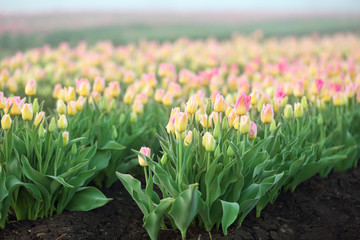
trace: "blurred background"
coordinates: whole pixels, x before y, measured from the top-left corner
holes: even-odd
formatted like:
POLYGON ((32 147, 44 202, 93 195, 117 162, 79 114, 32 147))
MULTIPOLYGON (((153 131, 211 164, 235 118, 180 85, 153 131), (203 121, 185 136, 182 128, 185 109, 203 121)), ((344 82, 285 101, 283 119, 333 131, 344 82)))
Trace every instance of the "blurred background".
POLYGON ((135 0, 129 1, 107 0, 100 1, 90 0, 63 0, 59 1, 37 0, 32 1, 24 0, 14 0, 10 1, 0 0, 0 57, 17 51, 49 44, 55 46, 64 41, 69 42, 72 46, 82 40, 86 40, 90 44, 100 40, 111 40, 115 45, 136 42, 142 39, 165 41, 171 41, 179 37, 184 36, 197 39, 211 36, 221 39, 230 37, 232 33, 249 34, 261 29, 265 36, 304 35, 305 34, 331 34, 339 31, 360 33, 360 0, 296 0, 286 1, 274 0, 270 1, 264 0, 223 0, 219 1, 209 0, 184 0, 180 1, 158 0, 135 0))

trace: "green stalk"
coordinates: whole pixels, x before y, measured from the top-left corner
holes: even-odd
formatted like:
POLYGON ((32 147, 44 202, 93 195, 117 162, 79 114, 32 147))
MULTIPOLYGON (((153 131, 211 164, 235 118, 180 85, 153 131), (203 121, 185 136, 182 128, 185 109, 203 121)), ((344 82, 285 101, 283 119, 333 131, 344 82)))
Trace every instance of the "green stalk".
POLYGON ((269 124, 265 123, 265 130, 264 135, 264 139, 267 138, 268 132, 268 125, 269 124))
POLYGON ((179 133, 179 141, 180 139, 179 146, 179 162, 178 175, 179 177, 178 176, 178 181, 179 191, 181 188, 182 178, 182 174, 181 174, 183 166, 182 165, 182 159, 183 143, 182 136, 180 132, 179 133))
POLYGON ((242 154, 244 154, 246 149, 246 142, 247 134, 243 134, 243 143, 242 150, 242 154))

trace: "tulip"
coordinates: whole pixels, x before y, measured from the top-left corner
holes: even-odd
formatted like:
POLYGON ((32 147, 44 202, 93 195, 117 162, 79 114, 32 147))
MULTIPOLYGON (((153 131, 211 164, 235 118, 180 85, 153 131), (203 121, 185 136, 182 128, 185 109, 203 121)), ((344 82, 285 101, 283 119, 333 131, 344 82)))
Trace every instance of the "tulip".
POLYGON ((36 85, 35 80, 31 80, 27 82, 25 89, 25 94, 29 96, 32 96, 36 94, 36 85))
POLYGON ((271 123, 273 119, 274 115, 273 106, 269 104, 264 104, 262 109, 261 112, 261 121, 266 124, 267 123, 271 123))
POLYGON ((76 95, 75 91, 73 87, 68 87, 65 92, 65 101, 67 102, 76 100, 76 95))
POLYGON ((230 127, 233 127, 234 125, 234 121, 237 116, 235 112, 236 111, 232 109, 232 110, 229 115, 228 118, 228 123, 230 127))
POLYGON ((288 104, 286 104, 284 111, 284 115, 285 119, 289 119, 288 120, 293 118, 293 109, 292 105, 288 104))
POLYGON ((12 127, 11 126, 12 121, 9 114, 5 114, 2 118, 1 121, 1 125, 2 129, 7 130, 8 130, 12 127))
MULTIPOLYGON (((140 152, 141 153, 145 155, 146 157, 150 158, 151 153, 151 149, 147 147, 141 147, 140 152)), ((143 167, 147 167, 148 165, 147 161, 145 160, 147 159, 142 159, 144 158, 140 155, 138 155, 138 159, 139 165, 143 167)))
POLYGON ((188 131, 188 133, 187 133, 185 138, 184 141, 184 145, 187 146, 191 143, 193 136, 193 132, 192 131, 188 131))
POLYGON ((301 104, 304 110, 305 108, 305 111, 308 107, 308 103, 307 100, 305 96, 303 96, 301 100, 301 104))
POLYGON ((81 111, 82 110, 84 105, 86 101, 86 98, 85 98, 81 96, 79 96, 75 104, 76 108, 77 111, 81 111))
POLYGON ((37 114, 36 112, 34 123, 35 126, 37 127, 44 118, 45 116, 45 112, 38 112, 37 114))
POLYGON ((302 118, 303 116, 303 106, 299 103, 295 103, 294 110, 294 114, 295 118, 302 118))
POLYGON ((76 105, 75 101, 70 101, 69 103, 68 101, 67 110, 67 111, 70 116, 76 115, 77 113, 76 105))
POLYGON ((69 141, 69 132, 68 131, 64 131, 63 133, 62 131, 63 146, 65 146, 69 141))
POLYGON ((191 114, 194 114, 196 112, 198 104, 197 103, 192 96, 188 101, 186 105, 186 111, 191 114))
POLYGON ((250 131, 251 124, 250 122, 250 118, 246 115, 242 115, 240 121, 240 132, 243 134, 248 134, 250 131))
POLYGON ((60 114, 65 114, 66 112, 66 107, 65 103, 61 100, 57 100, 57 113, 60 114))
POLYGON ((61 95, 62 88, 61 84, 56 84, 53 91, 52 96, 53 94, 53 98, 58 99, 60 98, 60 93, 61 95))
POLYGON ((157 102, 162 102, 162 100, 165 94, 165 90, 163 89, 157 89, 155 92, 154 100, 157 102))
POLYGON ((58 121, 58 125, 59 129, 63 130, 67 128, 68 124, 66 116, 63 114, 62 114, 59 119, 58 121))
POLYGON ((96 77, 94 81, 93 88, 94 91, 101 93, 104 91, 105 85, 105 79, 100 77, 96 77))
POLYGON ((22 110, 22 118, 24 121, 28 121, 33 119, 33 115, 32 106, 31 104, 24 104, 24 106, 22 110))
POLYGON ((203 137, 202 140, 202 145, 205 147, 206 151, 210 152, 215 150, 216 144, 214 137, 210 134, 212 133, 206 132, 203 137))
POLYGON ((250 127, 250 132, 248 133, 248 137, 250 140, 255 139, 256 139, 257 135, 257 125, 252 121, 251 120, 250 127))
POLYGON ((175 116, 175 129, 176 131, 181 133, 185 131, 187 124, 187 118, 186 114, 182 112, 178 112, 175 116))
POLYGON ((226 106, 227 104, 224 99, 222 95, 218 94, 216 97, 214 105, 214 110, 215 112, 219 112, 220 113, 225 111, 226 110, 226 106))
POLYGON ((91 86, 90 85, 89 81, 87 79, 83 78, 79 80, 76 80, 76 90, 81 96, 86 97, 89 95, 91 86))
POLYGON ((113 81, 109 83, 109 87, 111 96, 115 98, 119 97, 120 95, 120 91, 121 91, 119 82, 113 81))
POLYGON ((169 92, 166 92, 163 99, 162 100, 163 105, 166 106, 171 106, 173 101, 173 94, 169 92))
POLYGON ((302 97, 304 95, 304 91, 303 82, 297 82, 295 85, 294 91, 294 95, 297 97, 302 97))
POLYGON ((144 110, 144 106, 140 100, 137 100, 137 102, 136 100, 132 106, 132 110, 137 114, 142 114, 144 110))
POLYGON ((10 115, 21 115, 21 110, 23 107, 25 100, 25 98, 21 99, 17 96, 18 97, 13 97, 7 98, 7 101, 6 106, 4 110, 5 113, 9 113, 8 112, 11 106, 10 115))
POLYGON ((236 114, 240 116, 240 115, 244 115, 249 111, 251 100, 251 95, 247 96, 243 94, 237 99, 237 100, 234 107, 236 114))
POLYGON ((168 124, 166 126, 167 131, 170 135, 170 132, 174 133, 175 131, 175 116, 171 117, 170 118, 168 124))
POLYGON ((3 94, 3 92, 0 92, 0 110, 3 110, 6 106, 6 99, 3 94))

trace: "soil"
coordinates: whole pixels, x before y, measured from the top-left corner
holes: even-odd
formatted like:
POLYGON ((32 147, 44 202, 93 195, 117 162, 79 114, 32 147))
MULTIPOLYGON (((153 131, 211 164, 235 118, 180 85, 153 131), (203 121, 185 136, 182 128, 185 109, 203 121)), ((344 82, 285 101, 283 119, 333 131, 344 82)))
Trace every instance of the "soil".
MULTIPOLYGON (((298 186, 294 193, 289 192, 281 193, 274 205, 269 205, 263 210, 260 218, 256 218, 254 210, 245 220, 242 227, 238 228, 235 225, 229 228, 227 237, 219 230, 212 230, 211 239, 324 239, 328 240, 335 239, 360 239, 360 167, 340 173, 332 173, 325 179, 316 176, 298 186)), ((38 239, 42 240, 55 239, 149 239, 146 230, 142 228, 142 214, 133 200, 118 181, 111 189, 103 191, 107 196, 115 198, 112 202, 104 207, 87 212, 68 212, 49 218, 32 221, 10 221, 4 230, 0 230, 0 239, 38 239)), ((190 227, 187 234, 188 239, 210 239, 210 235, 203 229, 198 227, 190 227)), ((158 239, 181 239, 180 232, 173 230, 162 230, 158 239)))

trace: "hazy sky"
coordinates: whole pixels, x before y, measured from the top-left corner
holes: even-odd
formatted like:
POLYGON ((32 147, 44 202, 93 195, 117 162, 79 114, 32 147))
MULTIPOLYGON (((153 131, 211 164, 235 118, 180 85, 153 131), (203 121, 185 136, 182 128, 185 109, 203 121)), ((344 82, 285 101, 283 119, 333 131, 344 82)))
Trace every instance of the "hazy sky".
POLYGON ((166 10, 177 11, 226 11, 230 10, 237 11, 257 11, 282 12, 286 11, 299 12, 328 12, 349 13, 360 12, 360 0, 179 0, 175 1, 167 0, 104 0, 100 1, 96 0, 11 0, 0 0, 0 12, 36 12, 59 11, 86 11, 129 10, 151 11, 156 10, 162 11, 166 10))

